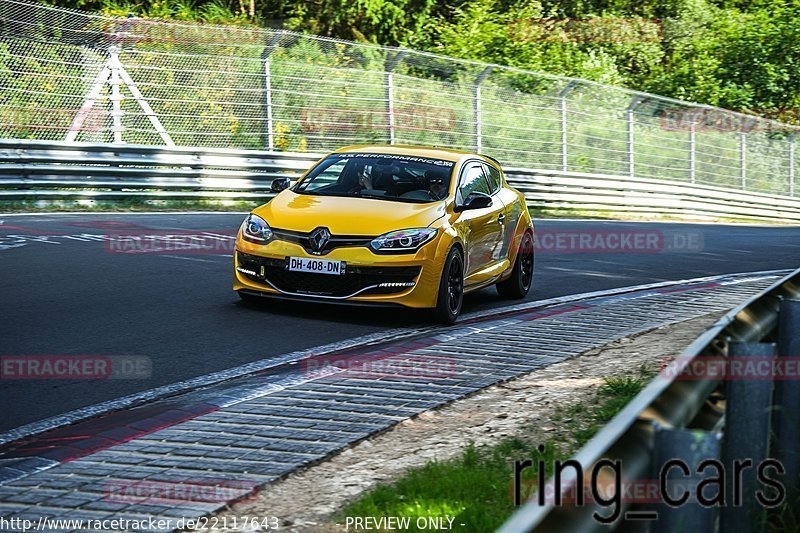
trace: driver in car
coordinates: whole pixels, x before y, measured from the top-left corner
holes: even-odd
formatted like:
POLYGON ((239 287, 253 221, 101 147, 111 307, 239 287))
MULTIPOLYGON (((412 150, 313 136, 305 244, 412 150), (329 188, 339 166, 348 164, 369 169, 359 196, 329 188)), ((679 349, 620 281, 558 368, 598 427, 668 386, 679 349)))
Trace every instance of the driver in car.
POLYGON ((375 172, 372 165, 364 164, 356 170, 356 182, 348 192, 352 194, 359 194, 363 192, 373 192, 376 190, 374 184, 376 178, 375 176, 375 172))
POLYGON ((434 198, 438 200, 442 199, 447 192, 444 183, 444 179, 438 177, 434 177, 429 180, 429 194, 434 198))
POLYGON ((364 165, 358 172, 358 191, 363 190, 374 190, 373 186, 372 167, 371 165, 364 165))

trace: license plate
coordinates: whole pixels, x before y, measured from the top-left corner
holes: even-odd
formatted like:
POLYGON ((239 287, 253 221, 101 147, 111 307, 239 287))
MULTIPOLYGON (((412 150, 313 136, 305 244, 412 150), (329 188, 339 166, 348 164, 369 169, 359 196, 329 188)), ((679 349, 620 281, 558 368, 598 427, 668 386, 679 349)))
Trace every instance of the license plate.
POLYGON ((345 274, 346 263, 343 261, 339 261, 311 258, 287 257, 286 261, 286 269, 290 271, 337 275, 345 274))

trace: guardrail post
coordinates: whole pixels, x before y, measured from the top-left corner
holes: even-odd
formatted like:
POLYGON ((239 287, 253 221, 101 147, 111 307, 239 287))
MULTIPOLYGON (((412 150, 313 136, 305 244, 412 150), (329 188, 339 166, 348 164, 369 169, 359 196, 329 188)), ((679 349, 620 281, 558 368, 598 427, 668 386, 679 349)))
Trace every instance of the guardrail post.
POLYGON ((722 463, 725 469, 725 488, 726 500, 721 512, 720 531, 727 533, 748 533, 763 530, 765 513, 754 497, 757 488, 756 466, 767 458, 770 426, 770 413, 772 394, 772 381, 759 376, 747 377, 746 370, 736 371, 734 365, 744 369, 743 363, 767 359, 772 362, 777 348, 774 343, 753 343, 731 342, 728 353, 728 372, 726 384, 725 426, 722 451, 722 463), (738 471, 736 465, 748 460, 749 467, 741 466, 738 471))
POLYGON ((795 196, 795 158, 796 138, 800 132, 796 131, 788 135, 788 169, 789 191, 789 196, 795 196))
POLYGON ((747 160, 746 156, 747 142, 747 133, 743 131, 739 133, 740 163, 740 174, 741 186, 742 190, 746 190, 746 183, 747 175, 746 168, 747 160))
MULTIPOLYGON (((711 467, 698 473, 698 465, 705 460, 720 458, 720 434, 700 430, 678 429, 668 429, 656 424, 654 436, 653 465, 652 479, 662 480, 662 468, 664 484, 659 487, 660 502, 652 506, 658 514, 658 519, 651 523, 651 533, 672 533, 676 531, 688 531, 687 525, 694 531, 713 531, 718 512, 717 507, 704 507, 697 502, 695 488, 702 480, 711 478, 715 473, 711 467), (668 464, 672 459, 681 461, 691 470, 688 475, 678 466, 668 464), (690 495, 685 503, 673 506, 666 504, 665 495, 673 501, 680 501, 686 494, 690 495)), ((704 490, 702 495, 708 498, 713 496, 713 490, 704 490)), ((706 489, 714 489, 710 485, 706 489)))
POLYGON ((635 176, 635 131, 634 133, 635 117, 634 113, 637 107, 643 102, 644 98, 641 96, 635 96, 628 107, 626 112, 627 118, 627 148, 628 170, 628 174, 631 178, 635 176))
MULTIPOLYGON (((786 501, 791 505, 797 505, 800 494, 800 410, 800 390, 795 375, 786 375, 783 379, 775 380, 773 407, 773 457, 781 462, 785 471, 784 477, 787 494, 786 501)), ((790 367, 790 361, 796 361, 800 354, 800 299, 783 299, 780 304, 778 335, 778 361, 784 361, 786 369, 790 367)))
POLYGON ((388 122, 388 140, 389 144, 395 144, 395 133, 396 125, 395 120, 394 97, 394 86, 393 71, 408 52, 404 50, 399 50, 392 56, 387 58, 385 66, 385 88, 386 110, 388 122))
POLYGON ((264 70, 263 101, 263 111, 266 123, 266 127, 264 143, 266 148, 270 151, 274 151, 274 135, 273 108, 271 80, 271 56, 283 36, 283 32, 281 32, 271 34, 266 41, 264 50, 262 51, 261 58, 264 70))
POLYGON ((567 135, 568 125, 568 118, 567 97, 572 90, 579 85, 579 81, 575 80, 570 80, 566 86, 560 91, 558 95, 560 106, 560 123, 561 145, 561 171, 568 171, 569 167, 568 162, 568 139, 567 135))
POLYGON ((482 153, 482 119, 481 110, 482 106, 481 99, 481 85, 490 74, 494 68, 494 66, 488 66, 479 74, 474 83, 474 94, 473 103, 474 101, 475 133, 476 142, 475 144, 477 153, 482 153))

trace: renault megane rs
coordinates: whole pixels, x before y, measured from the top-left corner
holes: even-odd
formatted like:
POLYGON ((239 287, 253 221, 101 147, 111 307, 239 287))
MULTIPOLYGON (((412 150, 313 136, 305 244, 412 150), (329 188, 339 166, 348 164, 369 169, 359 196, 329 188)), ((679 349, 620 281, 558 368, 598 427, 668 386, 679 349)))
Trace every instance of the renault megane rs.
POLYGON ((498 162, 486 156, 446 149, 394 145, 346 147, 323 158, 294 184, 287 178, 276 179, 271 185, 277 196, 255 210, 243 221, 236 242, 233 288, 244 300, 259 300, 266 296, 301 300, 430 308, 439 321, 453 323, 461 311, 463 294, 494 284, 500 295, 511 298, 524 298, 532 283, 534 261, 533 226, 522 194, 508 185, 498 162))

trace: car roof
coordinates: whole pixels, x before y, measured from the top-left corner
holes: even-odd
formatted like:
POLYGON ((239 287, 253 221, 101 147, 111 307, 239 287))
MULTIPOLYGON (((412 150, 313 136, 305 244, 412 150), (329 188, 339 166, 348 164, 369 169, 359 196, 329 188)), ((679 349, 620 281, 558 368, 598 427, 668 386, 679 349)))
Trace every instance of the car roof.
POLYGON ((404 155, 429 158, 457 162, 466 155, 479 156, 471 152, 452 149, 426 146, 406 145, 358 145, 345 147, 337 150, 333 153, 342 153, 359 152, 385 154, 404 155))

